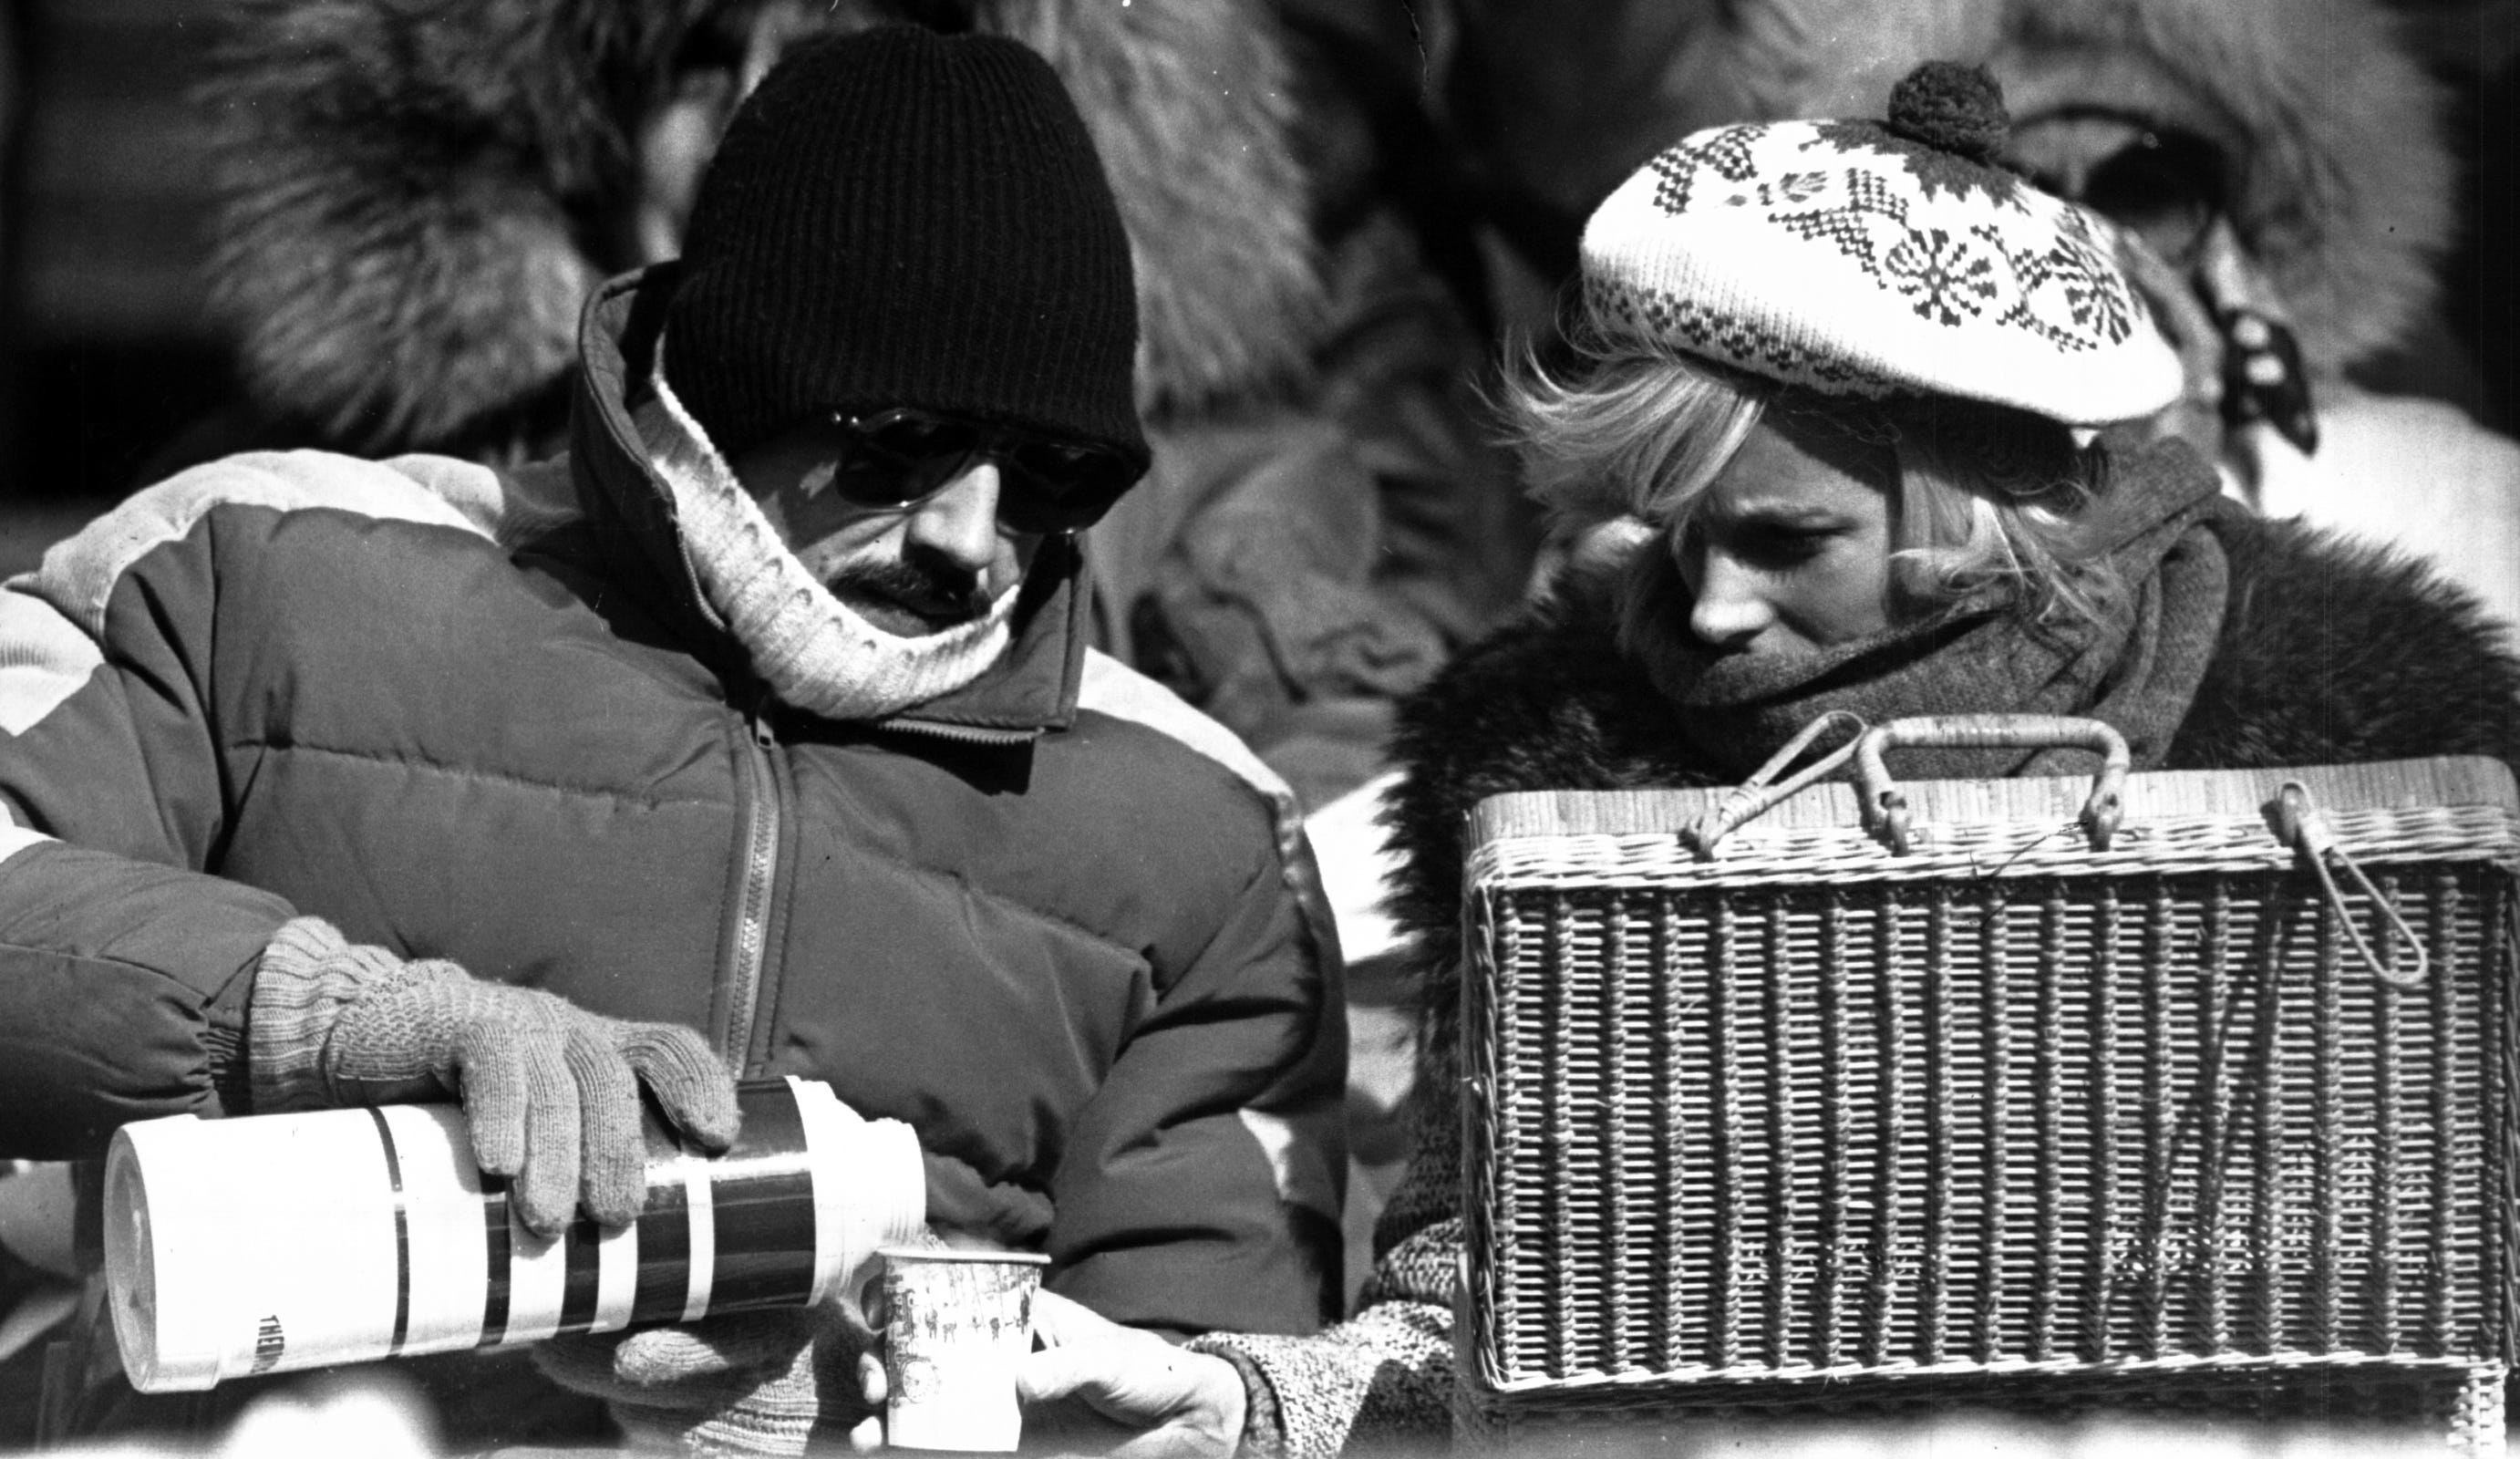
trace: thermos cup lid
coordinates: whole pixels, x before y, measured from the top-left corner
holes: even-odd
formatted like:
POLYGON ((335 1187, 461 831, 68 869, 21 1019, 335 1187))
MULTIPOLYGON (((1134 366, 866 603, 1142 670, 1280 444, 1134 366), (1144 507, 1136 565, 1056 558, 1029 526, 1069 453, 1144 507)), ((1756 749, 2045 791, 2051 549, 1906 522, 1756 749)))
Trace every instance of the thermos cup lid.
POLYGON ((169 1135, 202 1122, 190 1114, 134 1123, 117 1130, 110 1147, 104 1188, 104 1250, 111 1294, 110 1310, 125 1372, 136 1389, 150 1392, 203 1391, 222 1378, 220 1345, 216 1333, 200 1318, 215 1310, 216 1303, 185 1299, 160 1284, 212 1280, 217 1261, 187 1261, 167 1250, 164 1223, 153 1222, 144 1161, 184 1188, 220 1175, 215 1169, 194 1168, 216 1152, 169 1135))

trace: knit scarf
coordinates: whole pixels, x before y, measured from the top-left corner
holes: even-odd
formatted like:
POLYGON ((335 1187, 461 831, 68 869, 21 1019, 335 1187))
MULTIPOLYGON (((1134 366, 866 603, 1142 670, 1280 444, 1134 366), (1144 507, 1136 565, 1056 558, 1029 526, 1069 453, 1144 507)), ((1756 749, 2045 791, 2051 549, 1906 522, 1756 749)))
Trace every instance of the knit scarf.
POLYGON ((883 632, 852 611, 809 573, 667 384, 660 367, 652 377, 666 426, 646 441, 654 468, 673 498, 686 551, 706 600, 749 656, 753 669, 781 702, 835 721, 887 717, 963 687, 999 661, 1012 641, 1012 618, 1021 583, 997 597, 986 616, 934 634, 905 637, 883 632))
MULTIPOLYGON (((2216 479, 2175 441, 2116 459, 2111 489, 2118 537, 2107 553, 2128 588, 2096 621, 2062 627, 2044 625, 1991 597, 1963 601, 1921 620, 1812 654, 1761 656, 1712 651, 1687 631, 1688 595, 1661 538, 1642 548, 1630 570, 1629 638, 1654 685, 1678 710, 1679 734, 1712 767, 1734 781, 1746 776, 1816 716, 1834 710, 1852 711, 1869 724, 1911 715, 2002 712, 2076 715, 2103 719, 2125 735, 2138 769, 2160 763, 2201 682, 2222 623, 2228 585, 2228 563, 2207 522, 2216 510, 2216 479)), ((2084 751, 1915 750, 1900 758, 1900 774, 1916 778, 1974 778, 2089 773, 2084 751)))

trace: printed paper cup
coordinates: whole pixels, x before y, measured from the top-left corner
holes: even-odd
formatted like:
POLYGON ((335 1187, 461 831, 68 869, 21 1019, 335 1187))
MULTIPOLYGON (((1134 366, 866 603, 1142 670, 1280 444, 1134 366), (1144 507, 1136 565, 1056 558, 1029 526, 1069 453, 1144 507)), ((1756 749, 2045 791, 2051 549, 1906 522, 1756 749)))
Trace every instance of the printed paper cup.
POLYGON ((1015 1389, 1015 1368, 1031 1347, 1031 1304, 1048 1257, 1030 1254, 934 1249, 884 1248, 883 1289, 886 1307, 887 1444, 892 1447, 1012 1453, 1020 1442, 1021 1423, 1015 1389))

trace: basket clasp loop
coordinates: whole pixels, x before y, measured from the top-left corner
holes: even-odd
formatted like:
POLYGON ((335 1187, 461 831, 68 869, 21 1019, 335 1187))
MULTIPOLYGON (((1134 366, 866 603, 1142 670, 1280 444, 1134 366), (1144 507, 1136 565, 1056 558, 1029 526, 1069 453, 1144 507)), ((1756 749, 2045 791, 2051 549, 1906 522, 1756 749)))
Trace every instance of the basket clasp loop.
POLYGON ((2294 849, 2315 874, 2324 897, 2363 964, 2381 980, 2401 988, 2420 988, 2427 980, 2429 960, 2421 941, 2395 905, 2379 891, 2361 867, 2337 841, 2305 784, 2286 780, 2266 812, 2272 830, 2284 844, 2294 849), (2346 871, 2368 900, 2377 906, 2412 951, 2412 967, 2403 973, 2377 955, 2364 937, 2330 869, 2331 860, 2346 871))

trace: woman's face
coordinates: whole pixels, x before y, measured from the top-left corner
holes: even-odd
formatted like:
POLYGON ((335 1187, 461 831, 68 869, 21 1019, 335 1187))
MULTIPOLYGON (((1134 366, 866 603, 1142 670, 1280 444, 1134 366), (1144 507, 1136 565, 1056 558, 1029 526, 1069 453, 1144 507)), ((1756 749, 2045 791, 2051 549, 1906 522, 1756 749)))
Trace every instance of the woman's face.
POLYGON ((1719 650, 1764 655, 1807 653, 1879 633, 1892 624, 1890 478, 1895 469, 1886 449, 1858 443, 1837 432, 1770 415, 1754 428, 1743 446, 1699 496, 1672 546, 1691 603, 1688 627, 1700 641, 1719 650))

